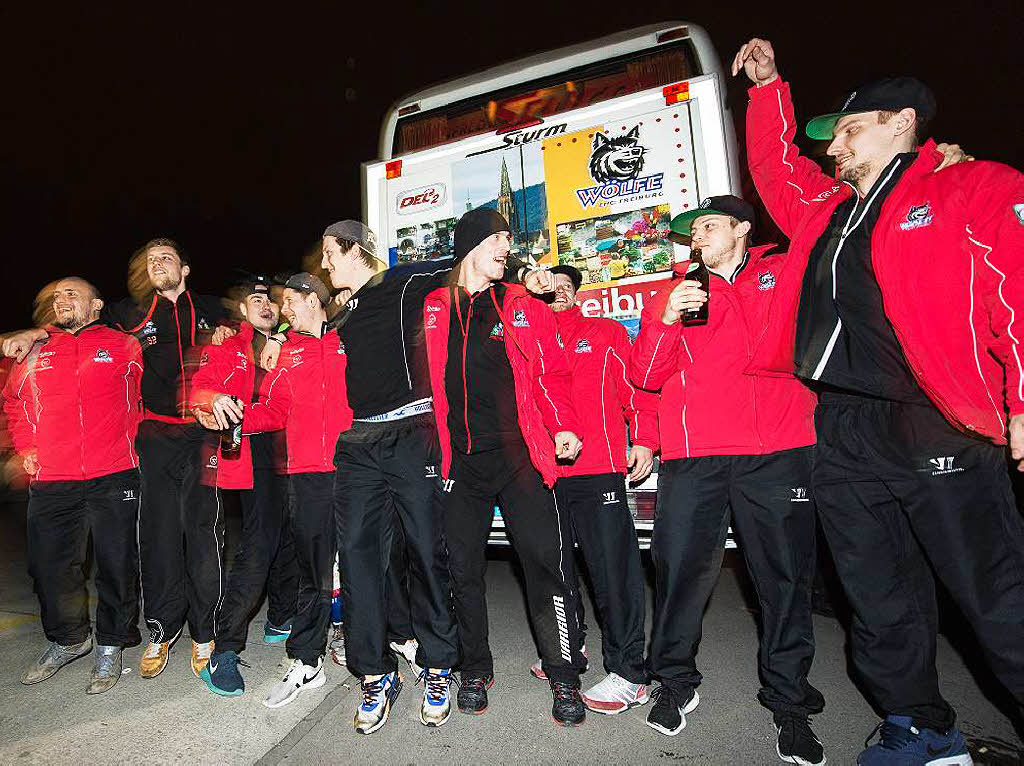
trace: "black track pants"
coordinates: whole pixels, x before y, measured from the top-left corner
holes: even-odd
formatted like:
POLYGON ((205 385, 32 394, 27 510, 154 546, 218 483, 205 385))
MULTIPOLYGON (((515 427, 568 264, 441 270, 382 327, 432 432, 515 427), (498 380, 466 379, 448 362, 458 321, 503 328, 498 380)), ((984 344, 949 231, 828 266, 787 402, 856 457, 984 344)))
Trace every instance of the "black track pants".
POLYGON ((405 538, 405 550, 408 566, 408 590, 412 627, 419 644, 417 663, 424 667, 451 668, 457 660, 456 630, 449 606, 450 586, 444 546, 438 477, 440 457, 435 428, 412 424, 394 429, 381 438, 365 444, 340 440, 336 457, 335 508, 341 554, 341 577, 348 666, 356 676, 384 674, 397 669, 395 655, 388 650, 388 582, 395 528, 400 525, 405 538))
POLYGON ((95 583, 98 597, 95 632, 96 644, 111 646, 132 646, 140 642, 138 626, 139 603, 137 524, 140 494, 139 472, 133 469, 83 481, 36 481, 31 485, 27 516, 28 562, 40 605, 43 627, 47 639, 65 646, 83 642, 90 635, 90 619, 85 567, 87 543, 91 532, 95 567, 95 583))
MULTIPOLYGON (((273 470, 261 466, 253 468, 253 489, 238 491, 242 512, 242 529, 228 576, 223 603, 216 616, 216 650, 241 652, 244 648, 250 619, 261 599, 266 586, 269 601, 268 618, 273 625, 280 625, 290 620, 295 610, 298 582, 294 548, 288 517, 287 477, 275 474, 273 470)), ((255 440, 271 440, 272 434, 258 434, 250 438, 255 440)))
POLYGON ((994 672, 1019 703, 1024 703, 1024 524, 1014 502, 1003 448, 957 432, 933 406, 904 404, 827 393, 822 395, 815 417, 819 439, 812 483, 825 535, 854 613, 851 642, 853 661, 875 703, 886 713, 911 716, 916 726, 944 730, 955 722, 955 712, 940 694, 935 664, 937 623, 934 570, 970 623, 994 672))
POLYGON ((702 679, 695 662, 701 636, 704 611, 719 576, 730 517, 760 604, 759 701, 775 713, 817 713, 824 708, 823 696, 806 680, 815 653, 811 609, 811 589, 815 568, 815 517, 809 489, 813 448, 808 447, 757 456, 712 456, 662 461, 659 471, 657 507, 651 550, 656 572, 656 598, 649 664, 653 675, 685 698, 702 679))
POLYGON ((537 637, 543 668, 550 680, 576 682, 583 665, 570 517, 558 507, 553 493, 545 487, 528 454, 526 445, 520 440, 495 450, 468 455, 454 454, 450 478, 445 483, 445 524, 458 629, 462 678, 471 678, 493 673, 493 661, 489 646, 485 580, 487 540, 493 519, 495 502, 499 502, 508 534, 523 567, 529 611, 537 637))
POLYGON ((187 618, 191 638, 198 643, 214 640, 214 614, 223 597, 224 579, 222 556, 224 528, 223 510, 216 487, 217 435, 195 425, 177 425, 148 420, 140 424, 136 441, 142 479, 139 535, 144 614, 153 641, 169 641, 179 632, 187 618))

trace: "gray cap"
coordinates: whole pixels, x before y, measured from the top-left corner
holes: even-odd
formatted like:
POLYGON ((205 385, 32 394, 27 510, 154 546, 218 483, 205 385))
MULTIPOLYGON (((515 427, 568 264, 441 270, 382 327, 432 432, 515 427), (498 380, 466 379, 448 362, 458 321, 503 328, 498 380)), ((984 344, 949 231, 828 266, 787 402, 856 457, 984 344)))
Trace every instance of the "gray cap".
POLYGON ((330 236, 355 242, 366 252, 375 258, 380 258, 377 254, 377 239, 375 233, 361 222, 354 220, 343 220, 330 225, 325 230, 323 236, 330 236))
POLYGON ((331 295, 329 290, 321 279, 307 272, 300 272, 291 276, 284 285, 285 289, 292 289, 306 294, 315 293, 320 300, 321 304, 326 305, 330 302, 331 295))

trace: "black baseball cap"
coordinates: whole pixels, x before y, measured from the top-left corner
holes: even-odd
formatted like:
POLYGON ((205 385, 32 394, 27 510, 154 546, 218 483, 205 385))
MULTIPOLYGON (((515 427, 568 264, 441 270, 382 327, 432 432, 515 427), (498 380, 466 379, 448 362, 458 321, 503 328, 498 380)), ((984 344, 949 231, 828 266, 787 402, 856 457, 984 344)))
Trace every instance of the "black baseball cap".
POLYGON ((241 283, 241 296, 243 300, 248 297, 255 294, 260 294, 269 296, 270 290, 273 283, 271 279, 265 275, 253 275, 251 278, 241 283))
POLYGON ((578 269, 570 265, 565 264, 554 267, 548 270, 552 274, 561 274, 569 277, 573 285, 574 291, 578 291, 582 283, 582 274, 578 269))
POLYGON ((325 284, 317 277, 307 272, 301 272, 291 276, 284 285, 285 289, 292 289, 306 294, 315 293, 319 299, 322 305, 327 305, 330 301, 331 294, 325 284))
POLYGON ((691 226, 696 219, 706 215, 721 215, 730 216, 738 220, 750 223, 752 234, 756 223, 756 216, 753 206, 737 196, 731 195, 720 195, 706 198, 701 202, 699 207, 676 216, 671 220, 670 228, 673 233, 688 238, 691 234, 691 226))
POLYGON ((937 107, 934 94, 924 83, 912 77, 894 77, 880 80, 861 86, 847 95, 839 111, 818 116, 809 121, 805 129, 807 136, 815 140, 832 140, 834 124, 840 118, 847 115, 876 111, 898 111, 905 108, 914 108, 920 122, 929 121, 935 115, 937 107))
POLYGON ((373 231, 359 221, 348 219, 333 223, 325 229, 323 236, 329 236, 354 242, 364 251, 374 258, 380 258, 377 254, 377 239, 373 231))

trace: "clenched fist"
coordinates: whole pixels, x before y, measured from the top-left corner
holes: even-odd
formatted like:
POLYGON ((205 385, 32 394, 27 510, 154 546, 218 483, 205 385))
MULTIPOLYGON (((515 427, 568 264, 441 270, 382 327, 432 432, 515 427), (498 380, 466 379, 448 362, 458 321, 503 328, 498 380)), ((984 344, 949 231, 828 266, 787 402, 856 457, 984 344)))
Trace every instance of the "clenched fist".
POLYGON ((766 85, 776 80, 779 76, 772 45, 769 41, 758 38, 753 38, 741 47, 734 58, 731 70, 733 76, 737 75, 740 69, 744 70, 750 80, 759 87, 766 85))
POLYGON ((668 301, 662 315, 662 322, 668 325, 672 325, 679 321, 683 313, 687 311, 697 311, 708 299, 708 293, 701 288, 700 282, 692 280, 684 280, 675 286, 669 295, 668 301))

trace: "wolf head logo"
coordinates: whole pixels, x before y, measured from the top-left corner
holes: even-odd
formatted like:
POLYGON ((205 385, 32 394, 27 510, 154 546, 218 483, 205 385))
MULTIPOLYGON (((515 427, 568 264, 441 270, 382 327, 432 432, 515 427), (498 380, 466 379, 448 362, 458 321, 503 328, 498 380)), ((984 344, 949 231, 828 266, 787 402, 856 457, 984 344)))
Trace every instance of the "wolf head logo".
POLYGON ((595 182, 602 184, 614 181, 626 181, 638 178, 643 168, 646 148, 638 144, 639 138, 639 126, 636 126, 625 135, 611 138, 599 131, 595 133, 589 168, 590 173, 595 182))

